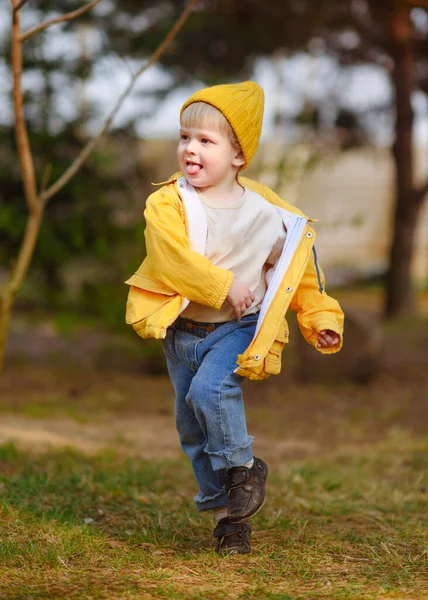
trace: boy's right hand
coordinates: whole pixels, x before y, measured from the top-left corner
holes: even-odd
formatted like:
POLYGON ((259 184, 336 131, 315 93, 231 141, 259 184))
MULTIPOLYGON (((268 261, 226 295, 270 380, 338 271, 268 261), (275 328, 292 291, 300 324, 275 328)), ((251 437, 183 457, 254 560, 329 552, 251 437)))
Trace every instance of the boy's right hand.
POLYGON ((255 299, 255 295, 244 283, 237 280, 233 280, 232 284, 226 299, 233 308, 234 309, 235 317, 239 320, 247 308, 249 308, 255 299))

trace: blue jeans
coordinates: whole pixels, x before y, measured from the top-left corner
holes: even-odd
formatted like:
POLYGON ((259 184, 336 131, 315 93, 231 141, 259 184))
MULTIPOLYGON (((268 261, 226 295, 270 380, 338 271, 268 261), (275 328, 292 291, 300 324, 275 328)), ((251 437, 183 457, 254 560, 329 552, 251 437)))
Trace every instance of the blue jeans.
POLYGON ((200 491, 195 500, 198 511, 228 506, 228 497, 224 487, 224 477, 228 468, 242 465, 252 459, 252 439, 247 432, 241 384, 244 377, 235 374, 237 356, 245 351, 254 336, 258 314, 245 316, 239 321, 234 320, 223 324, 210 333, 203 328, 193 327, 191 332, 170 328, 163 343, 169 375, 175 392, 175 418, 181 446, 191 462, 200 491))

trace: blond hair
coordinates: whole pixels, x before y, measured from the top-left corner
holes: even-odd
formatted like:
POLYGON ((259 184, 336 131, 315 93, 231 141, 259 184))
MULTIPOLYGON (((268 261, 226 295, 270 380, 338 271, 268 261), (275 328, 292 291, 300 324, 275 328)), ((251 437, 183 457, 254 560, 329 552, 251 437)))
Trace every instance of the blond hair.
POLYGON ((227 134, 232 144, 239 150, 242 150, 236 135, 228 121, 220 111, 206 102, 194 102, 185 108, 181 115, 181 125, 186 128, 195 127, 214 127, 215 129, 223 134, 227 134))

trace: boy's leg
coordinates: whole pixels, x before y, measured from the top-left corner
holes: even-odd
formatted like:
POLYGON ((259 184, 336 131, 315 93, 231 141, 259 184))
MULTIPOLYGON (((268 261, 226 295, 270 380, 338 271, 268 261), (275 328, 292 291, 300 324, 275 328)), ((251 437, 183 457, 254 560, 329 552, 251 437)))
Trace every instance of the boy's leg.
POLYGON ((204 432, 201 428, 192 408, 187 404, 186 399, 192 380, 196 373, 195 365, 189 364, 188 357, 194 355, 194 348, 200 339, 186 332, 170 330, 162 345, 166 356, 168 370, 175 393, 175 419, 181 445, 184 451, 191 461, 196 480, 201 491, 195 498, 198 510, 208 510, 228 506, 228 495, 224 488, 225 470, 214 471, 211 465, 210 459, 205 450, 207 442, 204 432), (199 505, 199 500, 203 500, 203 508, 199 505))
POLYGON ((186 400, 189 407, 191 407, 207 440, 206 452, 209 457, 214 470, 224 469, 245 464, 252 459, 252 438, 248 435, 241 387, 242 377, 234 373, 237 355, 245 350, 253 337, 246 327, 234 328, 227 332, 228 325, 224 325, 201 341, 197 348, 198 370, 192 380, 186 400), (224 328, 224 336, 215 335, 224 328))
MULTIPOLYGON (((193 378, 186 399, 188 405, 192 410, 207 441, 205 451, 208 455, 213 469, 222 472, 227 468, 228 474, 225 482, 229 502, 229 518, 235 522, 247 520, 259 510, 264 502, 267 467, 264 462, 256 458, 252 466, 247 466, 253 458, 251 445, 252 440, 247 431, 241 384, 243 378, 235 374, 237 355, 243 353, 252 340, 256 325, 257 317, 251 316, 238 321, 233 321, 220 327, 199 342, 195 350, 195 360, 199 367, 197 372, 193 378)), ((198 510, 205 510, 205 498, 200 496, 197 500, 198 510)))

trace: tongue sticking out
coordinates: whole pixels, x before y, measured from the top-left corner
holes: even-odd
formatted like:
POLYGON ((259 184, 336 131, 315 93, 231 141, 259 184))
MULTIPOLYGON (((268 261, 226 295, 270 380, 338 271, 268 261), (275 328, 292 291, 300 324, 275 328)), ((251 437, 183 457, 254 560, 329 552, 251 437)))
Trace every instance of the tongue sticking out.
POLYGON ((202 168, 200 165, 191 163, 187 163, 186 167, 187 169, 187 173, 190 175, 195 175, 199 173, 202 168))

